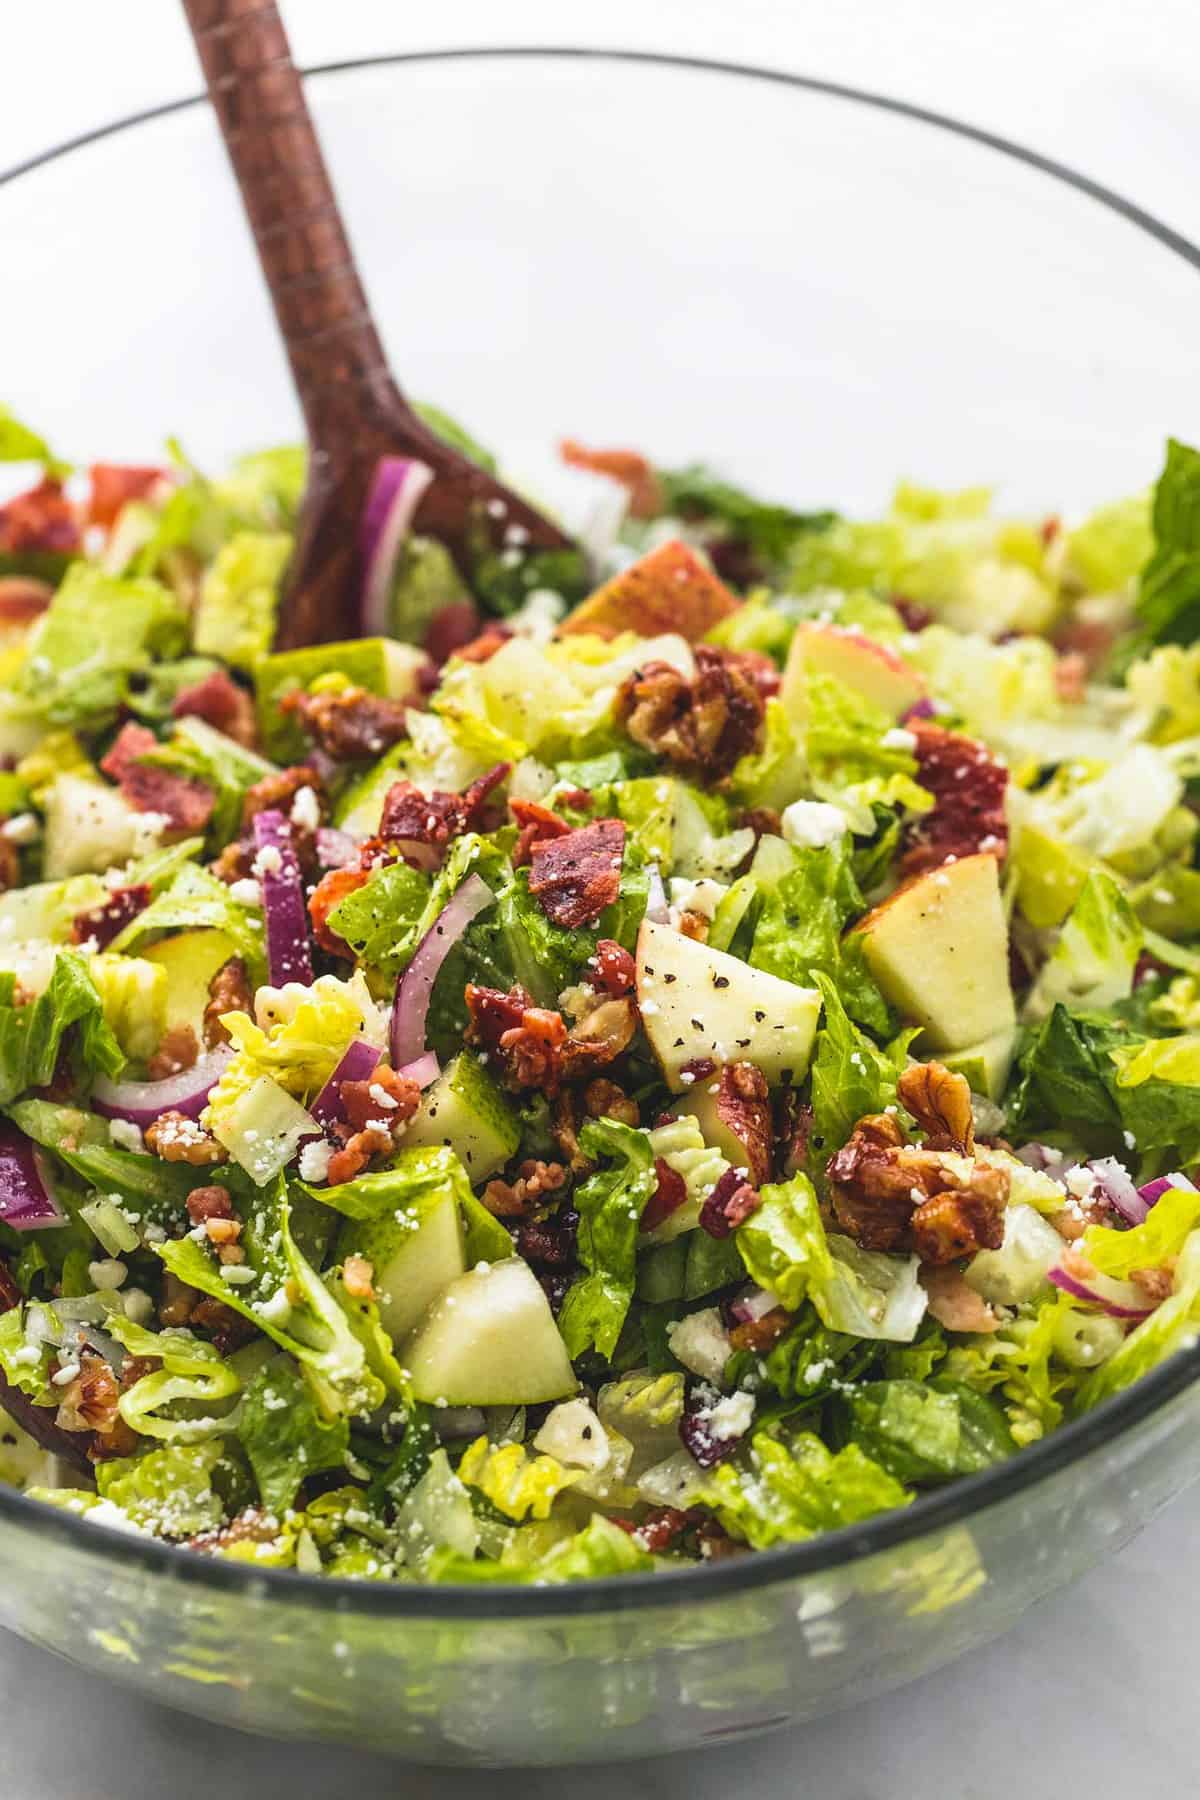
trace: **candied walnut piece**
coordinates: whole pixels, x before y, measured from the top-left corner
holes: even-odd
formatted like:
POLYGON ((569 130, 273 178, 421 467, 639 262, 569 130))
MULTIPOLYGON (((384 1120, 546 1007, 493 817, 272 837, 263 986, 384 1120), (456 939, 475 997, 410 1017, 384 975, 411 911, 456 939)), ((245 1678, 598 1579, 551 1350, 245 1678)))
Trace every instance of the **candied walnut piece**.
POLYGON ((186 1201, 186 1210, 193 1226, 204 1224, 211 1220, 232 1220, 234 1216, 232 1204, 228 1190, 219 1184, 192 1190, 186 1201))
POLYGON ((636 1032, 638 1019, 635 1003, 627 998, 602 1001, 571 1028, 563 1046, 563 1067, 567 1078, 577 1078, 609 1065, 628 1048, 636 1032))
POLYGON ((614 712, 634 741, 656 752, 680 770, 714 782, 729 773, 742 756, 760 746, 766 705, 757 680, 722 652, 705 644, 695 650, 696 673, 691 681, 666 662, 652 662, 629 676, 618 691, 614 712))
POLYGON ((974 1148, 974 1123, 969 1085, 962 1075, 950 1071, 937 1061, 909 1065, 898 1079, 898 1098, 925 1135, 925 1148, 950 1150, 970 1156, 974 1148))
POLYGON ((202 1025, 205 1046, 211 1049, 229 1041, 228 1033, 222 1022, 223 1014, 234 1011, 253 1012, 253 992, 246 963, 240 956, 230 958, 217 969, 210 981, 208 990, 209 998, 204 1010, 202 1025))
POLYGON ((599 1077, 588 1083, 583 1096, 585 1110, 590 1117, 597 1118, 608 1117, 631 1126, 637 1126, 640 1119, 640 1110, 637 1100, 626 1093, 618 1084, 607 1078, 599 1077))
POLYGON ((629 495, 629 513, 632 518, 647 519, 656 517, 664 509, 664 497, 662 488, 652 464, 640 453, 626 449, 589 449, 573 439, 564 439, 559 446, 559 453, 563 461, 569 466, 608 476, 625 487, 629 495))
POLYGON ((315 940, 319 946, 329 954, 354 960, 354 950, 328 926, 329 914, 349 895, 365 885, 370 878, 370 870, 350 868, 339 868, 328 871, 320 880, 308 900, 308 910, 315 940))
POLYGON ((917 781, 935 797, 933 809, 912 823, 907 833, 907 847, 899 865, 901 874, 909 876, 942 866, 950 857, 960 858, 987 850, 1002 858, 1007 850, 1008 830, 1005 805, 1008 771, 981 742, 925 720, 911 720, 908 727, 916 738, 917 781))
POLYGON ((914 1206, 914 1176, 897 1165, 895 1153, 905 1145, 904 1135, 893 1114, 868 1115, 859 1121, 849 1141, 827 1161, 826 1173, 830 1184, 832 1210, 838 1225, 864 1248, 887 1251, 897 1247, 905 1236, 914 1206))
POLYGON ((700 943, 706 942, 709 932, 709 921, 701 914, 685 909, 679 916, 678 929, 683 936, 700 943))
POLYGON ((166 1162, 183 1162, 196 1167, 219 1164, 227 1161, 227 1150, 198 1122, 177 1111, 171 1110, 165 1112, 145 1130, 145 1145, 150 1152, 166 1162))
POLYGON ((250 828, 255 817, 260 811, 277 810, 288 814, 296 797, 305 787, 311 788, 320 803, 322 780, 317 770, 306 764, 291 765, 266 776, 248 788, 244 797, 242 811, 242 826, 250 828))
POLYGON ((620 893, 620 879, 626 832, 623 820, 602 819, 553 839, 532 844, 529 889, 548 918, 556 925, 572 929, 596 922, 605 908, 615 903, 620 893))
POLYGON ((768 1350, 786 1334, 794 1322, 795 1315, 784 1307, 778 1306, 757 1318, 743 1321, 730 1330, 730 1343, 734 1350, 752 1350, 760 1354, 768 1350))
POLYGON ((366 1167, 372 1156, 392 1151, 394 1144, 391 1129, 373 1123, 365 1128, 352 1134, 343 1146, 331 1156, 327 1171, 328 1185, 335 1186, 353 1179, 366 1167))
POLYGON ((699 1218, 700 1227, 711 1237, 726 1238, 759 1208, 761 1197, 756 1187, 745 1179, 745 1172, 730 1168, 726 1170, 704 1201, 699 1218))
POLYGON ((107 900, 99 906, 76 915, 72 923, 72 941, 77 944, 90 943, 103 950, 151 901, 151 887, 144 883, 137 883, 114 889, 107 900))
POLYGON ((928 1309, 931 1316, 948 1330, 973 1333, 991 1333, 998 1329, 1000 1320, 988 1303, 966 1282, 961 1271, 952 1264, 939 1266, 926 1264, 920 1271, 920 1280, 928 1296, 928 1309))
POLYGON ((915 1208, 910 1221, 913 1246, 922 1263, 940 1265, 985 1249, 1000 1249, 1004 1235, 1004 1218, 1008 1189, 1007 1171, 976 1165, 967 1185, 959 1189, 947 1189, 928 1198, 915 1208))
POLYGON ((169 1028, 160 1039, 158 1047, 147 1063, 148 1078, 153 1081, 163 1080, 192 1068, 196 1063, 199 1051, 198 1041, 194 1030, 189 1023, 181 1023, 169 1028))
POLYGON ((172 718, 199 717, 229 738, 247 748, 255 748, 258 736, 254 702, 250 695, 223 670, 216 670, 199 682, 181 690, 172 704, 172 718))
POLYGON ((560 1191, 569 1180, 568 1172, 561 1163, 529 1158, 521 1163, 517 1177, 512 1183, 496 1177, 487 1183, 482 1195, 483 1204, 495 1217, 507 1219, 523 1219, 544 1205, 546 1196, 560 1191))
POLYGON ((208 1332, 214 1345, 222 1355, 226 1355, 252 1340, 257 1334, 257 1327, 225 1303, 209 1296, 198 1296, 190 1314, 189 1323, 193 1329, 208 1332))
POLYGON ((141 1358, 132 1372, 132 1379, 119 1381, 108 1363, 93 1351, 84 1349, 79 1359, 79 1372, 62 1389, 54 1423, 62 1430, 74 1432, 88 1431, 94 1434, 87 1448, 87 1455, 93 1462, 129 1454, 136 1448, 137 1436, 120 1415, 118 1408, 120 1393, 143 1373, 149 1372, 150 1364, 141 1358))
POLYGON ((717 1119, 742 1144, 751 1185, 758 1186, 770 1178, 773 1137, 773 1123, 766 1078, 753 1063, 742 1061, 724 1065, 719 1072, 716 1105, 717 1119))
POLYGON ((613 998, 623 998, 634 993, 636 978, 636 963, 633 955, 612 939, 600 939, 587 967, 594 984, 613 998))
POLYGON ((377 756, 407 736, 407 702, 387 699, 355 685, 343 689, 311 695, 299 689, 286 694, 280 700, 280 711, 295 714, 308 735, 325 753, 336 761, 361 760, 377 756))

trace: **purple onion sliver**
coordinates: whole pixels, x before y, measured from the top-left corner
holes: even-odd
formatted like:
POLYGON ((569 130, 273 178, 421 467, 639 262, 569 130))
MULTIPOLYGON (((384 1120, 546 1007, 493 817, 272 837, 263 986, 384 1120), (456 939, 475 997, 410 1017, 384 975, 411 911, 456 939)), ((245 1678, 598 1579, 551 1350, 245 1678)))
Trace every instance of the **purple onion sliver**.
POLYGON ((418 505, 433 478, 433 470, 421 461, 400 457, 383 457, 376 466, 359 526, 358 547, 362 570, 359 613, 364 636, 386 635, 390 624, 389 606, 397 556, 410 528, 418 505))
POLYGON ((348 867, 356 861, 359 853, 359 842, 348 833, 333 827, 321 826, 316 833, 316 848, 318 864, 326 870, 348 867))
POLYGON ((1143 1191, 1139 1191, 1124 1166, 1113 1156, 1090 1161, 1087 1165, 1096 1179, 1096 1187, 1102 1198, 1132 1226, 1140 1225, 1149 1213, 1150 1205, 1143 1191))
POLYGON ((34 1145, 10 1122, 0 1122, 0 1222, 18 1231, 59 1227, 69 1222, 51 1192, 42 1172, 34 1145))
POLYGON ((1176 1188, 1191 1192, 1196 1191, 1194 1185, 1178 1171, 1156 1179, 1146 1184, 1137 1191, 1149 1210, 1169 1189, 1176 1188))
POLYGON ((441 1071, 437 1055, 432 1051, 426 1051, 420 1056, 397 1070, 397 1074, 415 1081, 422 1090, 426 1089, 438 1079, 441 1071))
POLYGON ((281 812, 268 810, 257 813, 252 824, 257 854, 254 867, 262 885, 265 921, 268 970, 271 983, 277 986, 293 981, 310 987, 313 979, 308 923, 301 873, 295 852, 290 824, 281 812), (271 852, 277 853, 277 867, 264 867, 264 857, 271 852))
POLYGON ((1048 1278, 1053 1285, 1076 1298, 1096 1306, 1110 1317, 1140 1321, 1149 1316, 1152 1307, 1134 1308, 1126 1307, 1105 1298, 1096 1291, 1061 1268, 1056 1266, 1048 1271, 1048 1278))
POLYGON ((190 1069, 160 1081, 113 1081, 100 1077, 93 1083, 92 1108, 104 1117, 124 1120, 143 1128, 154 1122, 164 1111, 171 1110, 192 1118, 198 1117, 234 1053, 231 1045, 219 1046, 199 1059, 190 1069))
POLYGON ((444 960, 475 917, 495 900, 495 895, 478 874, 471 874, 457 890, 423 938, 408 966, 397 982, 393 1004, 390 1032, 391 1063, 397 1070, 415 1061, 425 1050, 426 1021, 433 987, 444 960))
POLYGON ((932 699, 928 697, 923 697, 904 711, 899 722, 901 726, 907 725, 911 720, 932 718, 936 716, 937 709, 932 699))
POLYGON ((355 1039, 350 1044, 343 1056, 309 1108, 312 1117, 326 1130, 344 1118, 341 1097, 342 1085, 348 1081, 361 1081, 370 1079, 380 1059, 381 1051, 362 1039, 355 1039))

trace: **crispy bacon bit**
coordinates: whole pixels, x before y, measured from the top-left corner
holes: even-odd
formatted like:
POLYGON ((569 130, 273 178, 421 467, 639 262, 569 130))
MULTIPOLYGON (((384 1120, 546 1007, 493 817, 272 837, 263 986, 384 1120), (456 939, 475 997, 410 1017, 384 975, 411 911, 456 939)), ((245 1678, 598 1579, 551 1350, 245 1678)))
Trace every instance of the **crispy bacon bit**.
POLYGON ((356 1130, 366 1130, 372 1123, 386 1125, 394 1135, 414 1116, 420 1105, 420 1085, 412 1078, 381 1064, 367 1081, 343 1081, 340 1092, 342 1109, 349 1124, 356 1130))
POLYGON ((754 1319, 745 1320, 733 1327, 730 1332, 730 1344, 736 1350, 749 1349, 761 1354, 768 1350, 787 1333, 794 1321, 795 1315, 784 1307, 778 1306, 754 1319))
POLYGON ((969 1156, 974 1151, 974 1125, 969 1084, 961 1074, 952 1072, 937 1062, 911 1064, 900 1076, 897 1089, 900 1102, 913 1116, 924 1135, 926 1149, 950 1150, 969 1156))
POLYGON ((205 1046, 211 1050, 229 1041, 229 1035, 222 1022, 223 1014, 234 1011, 253 1012, 253 991, 244 959, 236 956, 230 958, 219 967, 210 980, 208 991, 209 998, 204 1010, 202 1025, 205 1046))
POLYGON ((716 1110, 719 1121, 743 1145, 751 1185, 758 1186, 770 1178, 773 1125, 766 1078, 753 1063, 743 1061, 724 1065, 720 1071, 716 1110))
POLYGON ((551 922, 570 929, 597 922, 604 909, 618 899, 625 840, 625 824, 620 820, 604 819, 532 846, 529 889, 551 922))
POLYGON ((593 984, 613 998, 622 998, 632 993, 635 987, 636 963, 631 953, 612 939, 600 939, 588 967, 593 984))
POLYGON ((375 1297, 374 1278, 375 1273, 373 1264, 367 1259, 357 1254, 351 1254, 344 1259, 342 1279, 346 1293, 353 1298, 368 1301, 375 1297))
POLYGON ((0 629, 24 628, 43 614, 53 597, 53 588, 47 582, 25 575, 0 576, 0 629))
POLYGON ((228 1189, 219 1184, 195 1189, 187 1196, 186 1209, 193 1226, 205 1224, 211 1220, 231 1220, 235 1217, 228 1189))
POLYGON ((653 1232, 687 1202, 687 1187, 683 1176, 675 1170, 660 1156, 655 1161, 657 1185, 642 1211, 639 1229, 644 1233, 653 1232))
POLYGON ((273 1516, 256 1507, 246 1507, 230 1523, 198 1534, 186 1540, 186 1548, 205 1554, 218 1554, 240 1544, 265 1544, 273 1542, 279 1536, 279 1523, 273 1516))
POLYGON ((470 1020, 464 1037, 469 1044, 480 1046, 499 1062, 508 1086, 514 1089, 533 1087, 552 1095, 557 1092, 562 1078, 562 1055, 568 1031, 560 1012, 538 1007, 519 984, 505 993, 468 983, 464 994, 470 1020))
POLYGON ((286 714, 296 714, 308 735, 334 761, 360 760, 377 756, 407 735, 407 703, 378 696, 361 687, 351 686, 340 690, 310 695, 299 689, 283 695, 279 708, 286 714))
POLYGON ((912 720, 909 727, 917 740, 918 782, 934 795, 934 808, 910 826, 907 848, 899 866, 906 876, 939 867, 951 857, 959 858, 985 850, 1003 858, 1007 848, 1008 830, 1004 804, 1009 771, 978 741, 925 720, 912 720))
MULTIPOLYGON (((483 1203, 495 1217, 507 1219, 523 1219, 545 1205, 545 1196, 558 1192, 569 1180, 568 1171, 558 1162, 546 1162, 540 1159, 527 1159, 521 1163, 517 1177, 512 1183, 497 1177, 488 1182, 482 1195, 483 1203)), ((543 1256, 541 1260, 554 1260, 543 1256)))
POLYGON ((196 778, 140 761, 142 757, 160 748, 153 733, 138 724, 126 723, 99 766, 116 781, 122 794, 135 810, 162 814, 173 830, 200 831, 207 825, 215 805, 215 794, 208 784, 196 778))
POLYGON ((744 1434, 718 1432, 714 1425, 712 1409, 715 1398, 714 1390, 702 1382, 688 1381, 683 1412, 679 1425, 680 1441, 700 1468, 712 1468, 736 1451, 744 1434))
POLYGON ((64 493, 61 482, 46 476, 35 487, 17 495, 0 509, 0 552, 16 553, 46 551, 70 554, 80 548, 80 533, 74 510, 64 493))
POLYGON ((743 1172, 731 1168, 726 1170, 703 1203, 699 1222, 702 1229, 713 1238, 726 1238, 761 1205, 761 1198, 756 1187, 746 1180, 743 1172))
POLYGON ((113 889, 108 899, 97 907, 76 915, 72 923, 72 941, 77 944, 92 943, 99 949, 104 949, 150 902, 151 890, 148 884, 139 883, 113 889))
POLYGON ((327 872, 321 879, 308 900, 308 909, 314 936, 319 946, 329 954, 354 960, 354 952, 344 940, 330 929, 328 922, 329 915, 347 896, 366 884, 370 877, 368 869, 338 868, 327 872))
MULTIPOLYGON (((596 1078, 588 1084, 583 1096, 585 1110, 590 1117, 597 1118, 609 1117, 631 1126, 638 1126, 640 1119, 640 1110, 637 1100, 623 1091, 615 1082, 605 1078, 596 1078)), ((571 1049, 571 1036, 568 1036, 568 1062, 571 1049)))
POLYGON ((330 1187, 355 1179, 374 1155, 393 1151, 394 1141, 390 1129, 373 1122, 365 1129, 352 1134, 344 1145, 331 1156, 328 1166, 327 1177, 330 1187))
POLYGON ((109 529, 113 526, 120 512, 128 502, 143 498, 169 476, 162 468, 97 463, 89 469, 90 487, 87 511, 87 523, 109 529))
POLYGON ((935 615, 931 609, 902 595, 892 594, 891 603, 899 614, 907 631, 916 634, 924 630, 933 622, 935 615))
POLYGON ((514 799, 509 802, 510 810, 520 829, 512 855, 513 867, 522 867, 530 861, 533 845, 569 834, 570 825, 549 809, 535 802, 514 799))
POLYGON ((757 682, 725 654, 711 646, 699 645, 695 650, 696 674, 690 681, 669 663, 652 662, 628 677, 617 692, 616 717, 635 741, 656 752, 677 768, 713 782, 728 774, 740 757, 760 745, 766 704, 757 682))
POLYGON ((183 1162, 196 1167, 220 1164, 227 1160, 227 1153, 222 1145, 198 1122, 175 1110, 167 1110, 145 1130, 145 1142, 147 1150, 167 1162, 183 1162))
POLYGON ((216 670, 197 683, 180 691, 172 705, 173 718, 198 717, 234 741, 248 748, 254 748, 257 742, 257 728, 254 704, 250 695, 223 670, 216 670))
POLYGON ((948 1330, 975 1333, 990 1333, 997 1331, 1000 1321, 998 1316, 982 1297, 966 1282, 961 1271, 953 1265, 934 1266, 928 1264, 920 1270, 920 1280, 928 1295, 928 1308, 931 1316, 948 1330))
POLYGON ((157 1048, 147 1063, 148 1078, 153 1081, 163 1080, 192 1068, 196 1062, 199 1050, 196 1034, 190 1023, 183 1022, 170 1027, 161 1038, 157 1048))
POLYGON ((481 634, 450 652, 464 662, 475 664, 485 664, 515 636, 511 628, 498 621, 489 621, 481 634))
POLYGON ((489 796, 510 772, 511 764, 501 762, 471 784, 461 795, 437 791, 427 795, 409 781, 394 782, 385 796, 378 836, 388 844, 396 846, 405 859, 425 869, 438 866, 448 844, 463 833, 486 828, 485 806, 489 796))
POLYGON ((559 444, 559 452, 563 461, 569 466, 608 476, 626 488, 629 494, 629 512, 631 517, 642 519, 654 518, 664 510, 664 497, 660 482, 651 463, 640 453, 628 449, 590 450, 575 440, 565 439, 559 444))

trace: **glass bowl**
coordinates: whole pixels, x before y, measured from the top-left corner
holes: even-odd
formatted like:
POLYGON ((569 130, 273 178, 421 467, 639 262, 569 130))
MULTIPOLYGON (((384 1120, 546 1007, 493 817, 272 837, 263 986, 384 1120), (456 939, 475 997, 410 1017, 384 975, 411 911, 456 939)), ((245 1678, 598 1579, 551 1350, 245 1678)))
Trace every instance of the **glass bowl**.
MULTIPOLYGON (((641 446, 665 462, 701 458, 800 506, 878 507, 900 473, 942 485, 995 482, 1006 505, 1075 508, 1148 482, 1167 433, 1200 436, 1200 383, 1193 354, 1200 251, 1119 198, 1026 151, 918 108, 776 72, 649 55, 555 49, 397 56, 312 71, 309 93, 394 366, 414 394, 435 399, 519 463, 562 434, 641 446)), ((1034 1602, 1117 1548, 1200 1470, 1200 1347, 1010 1462, 867 1525, 715 1567, 562 1588, 431 1588, 357 1584, 254 1571, 90 1524, 0 1490, 0 1622, 37 1643, 222 1725, 393 1751, 427 1763, 565 1763, 662 1752, 817 1716, 929 1671, 1002 1630, 1034 1602)), ((0 183, 0 240, 21 250, 5 288, 6 400, 71 455, 147 460, 173 431, 200 464, 299 433, 298 413, 214 121, 203 102, 184 101, 91 135, 13 172, 0 183)))

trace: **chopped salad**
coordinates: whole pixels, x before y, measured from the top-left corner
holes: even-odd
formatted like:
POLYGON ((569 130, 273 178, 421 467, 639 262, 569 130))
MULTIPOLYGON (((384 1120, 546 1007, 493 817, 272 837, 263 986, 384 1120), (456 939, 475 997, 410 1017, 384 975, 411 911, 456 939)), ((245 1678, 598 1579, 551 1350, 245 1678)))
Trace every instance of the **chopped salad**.
MULTIPOLYGON (((29 428, 0 411, 0 458, 39 473, 0 508, 0 1477, 53 1506, 213 1557, 350 1578, 434 1582, 553 1582, 739 1556, 859 1522, 1003 1461, 1124 1389, 1196 1338, 1200 1299, 1200 453, 1172 441, 1155 488, 1076 521, 997 517, 987 491, 899 486, 887 516, 865 522, 762 502, 702 468, 663 470, 636 453, 563 445, 557 507, 593 560, 587 581, 511 542, 467 570, 411 526, 421 471, 382 464, 360 560, 371 636, 279 654, 271 645, 306 470, 300 450, 263 451, 210 478, 174 449, 164 467, 71 469, 29 428)), ((432 408, 434 428, 486 455, 432 408)))

